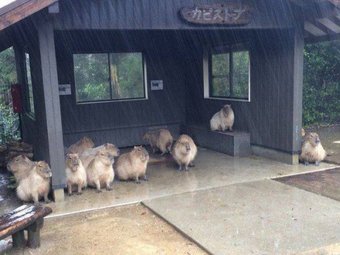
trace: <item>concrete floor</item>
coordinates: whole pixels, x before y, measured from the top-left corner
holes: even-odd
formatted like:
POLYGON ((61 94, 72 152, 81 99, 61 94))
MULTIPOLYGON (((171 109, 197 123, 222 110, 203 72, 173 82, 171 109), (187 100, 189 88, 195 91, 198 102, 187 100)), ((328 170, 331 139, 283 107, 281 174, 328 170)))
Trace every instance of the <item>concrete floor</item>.
MULTIPOLYGON (((336 253, 320 253, 324 254, 340 254, 338 243, 340 243, 340 209, 339 202, 271 180, 272 178, 295 175, 302 173, 315 172, 339 167, 328 163, 321 163, 320 166, 290 165, 253 156, 244 158, 231 157, 223 154, 200 148, 196 162, 196 166, 188 172, 178 172, 174 162, 168 162, 160 164, 151 164, 148 168, 149 181, 139 185, 132 182, 114 182, 113 191, 105 191, 98 193, 93 189, 86 189, 83 195, 67 197, 63 203, 51 203, 53 214, 48 216, 48 220, 57 220, 61 225, 76 224, 65 219, 66 215, 77 216, 79 212, 93 211, 90 215, 96 215, 100 209, 141 202, 153 210, 176 228, 190 237, 207 250, 215 254, 301 254, 314 254, 307 252, 323 249, 333 250, 337 249, 336 253)), ((61 237, 57 244, 64 246, 64 242, 61 237)), ((6 210, 12 209, 8 204, 6 210)), ((85 250, 91 246, 84 246, 85 250)))
MULTIPOLYGON (((212 254, 263 254, 296 254, 311 250, 319 250, 330 245, 336 245, 340 243, 340 202, 270 180, 263 180, 226 186, 208 190, 194 192, 145 201, 143 203, 161 217, 198 243, 212 254)), ((331 253, 320 253, 323 254, 340 254, 340 249, 331 253)))
POLYGON ((79 212, 135 203, 156 198, 189 192, 214 188, 239 183, 255 181, 271 178, 327 169, 336 167, 334 165, 326 163, 321 163, 320 166, 289 165, 257 157, 238 158, 200 148, 195 164, 197 165, 188 172, 180 172, 176 171, 177 167, 173 162, 169 162, 162 164, 150 165, 148 168, 149 181, 141 184, 136 184, 133 182, 114 182, 113 187, 113 191, 104 191, 101 193, 96 193, 94 189, 87 189, 81 197, 76 195, 69 197, 67 196, 64 202, 50 204, 53 210, 53 214, 48 217, 60 216, 79 212))

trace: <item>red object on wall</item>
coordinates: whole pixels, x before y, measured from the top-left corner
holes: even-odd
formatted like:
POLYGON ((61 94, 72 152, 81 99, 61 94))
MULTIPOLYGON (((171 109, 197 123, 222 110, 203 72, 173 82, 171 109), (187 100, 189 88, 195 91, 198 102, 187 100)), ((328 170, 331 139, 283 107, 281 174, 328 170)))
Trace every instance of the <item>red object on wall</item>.
POLYGON ((22 111, 22 100, 21 85, 19 84, 12 84, 11 87, 11 91, 13 106, 13 111, 16 113, 21 113, 22 111))

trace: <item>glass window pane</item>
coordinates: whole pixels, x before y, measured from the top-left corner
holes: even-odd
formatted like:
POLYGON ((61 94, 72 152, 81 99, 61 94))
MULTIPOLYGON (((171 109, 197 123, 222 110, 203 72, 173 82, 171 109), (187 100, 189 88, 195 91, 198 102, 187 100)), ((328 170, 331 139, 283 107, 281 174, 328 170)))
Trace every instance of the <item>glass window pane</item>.
POLYGON ((33 90, 32 83, 31 71, 30 64, 30 57, 28 53, 25 53, 25 58, 26 76, 27 86, 28 92, 28 96, 27 94, 28 100, 29 112, 33 114, 35 113, 34 104, 33 90))
POLYGON ((144 98, 145 96, 144 84, 143 71, 143 62, 142 53, 111 53, 110 56, 110 70, 112 90, 112 99, 125 99, 144 98))
POLYGON ((212 79, 211 96, 216 97, 226 97, 230 96, 230 89, 229 82, 229 78, 214 78, 212 79))
POLYGON ((76 93, 77 102, 87 101, 106 100, 111 99, 110 92, 109 76, 108 59, 108 54, 74 54, 74 73, 76 93))
POLYGON ((249 53, 246 51, 243 51, 239 52, 234 52, 232 56, 233 66, 233 97, 242 98, 248 98, 249 92, 249 53))
POLYGON ((213 76, 220 75, 225 75, 223 76, 229 75, 229 53, 225 53, 227 54, 213 54, 212 57, 212 74, 213 76))

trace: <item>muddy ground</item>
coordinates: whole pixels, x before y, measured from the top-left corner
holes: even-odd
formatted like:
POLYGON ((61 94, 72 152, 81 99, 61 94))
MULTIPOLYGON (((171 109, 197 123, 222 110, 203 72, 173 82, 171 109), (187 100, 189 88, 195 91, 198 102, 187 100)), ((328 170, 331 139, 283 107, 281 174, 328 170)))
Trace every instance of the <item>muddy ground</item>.
MULTIPOLYGON (((142 255, 147 254, 168 255, 199 255, 207 254, 195 244, 180 234, 172 227, 163 221, 142 205, 133 205, 131 206, 118 207, 92 212, 79 214, 71 216, 60 217, 46 220, 41 235, 41 247, 35 250, 31 249, 21 250, 9 249, 1 251, 1 244, 0 247, 0 254, 21 254, 44 255, 51 254, 56 255, 61 254, 65 255, 70 254, 106 254, 125 255, 134 254, 142 255)), ((2 250, 5 247, 6 243, 2 241, 2 250)))

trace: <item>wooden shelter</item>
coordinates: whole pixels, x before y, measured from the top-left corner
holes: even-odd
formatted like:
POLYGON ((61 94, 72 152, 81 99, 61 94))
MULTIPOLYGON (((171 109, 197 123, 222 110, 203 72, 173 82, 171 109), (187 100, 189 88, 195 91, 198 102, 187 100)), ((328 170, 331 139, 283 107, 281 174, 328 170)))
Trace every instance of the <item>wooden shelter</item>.
POLYGON ((0 8, 0 50, 14 45, 17 61, 18 79, 23 88, 24 110, 21 116, 24 141, 34 144, 35 158, 49 160, 53 173, 52 184, 56 197, 65 186, 64 159, 64 148, 84 136, 91 136, 97 144, 111 142, 121 147, 143 143, 140 135, 148 129, 166 127, 176 134, 186 131, 199 138, 198 144, 212 143, 216 148, 227 151, 238 143, 241 151, 248 139, 253 153, 296 164, 301 141, 302 106, 303 50, 305 43, 339 38, 340 30, 339 0, 191 0, 36 0, 16 0, 0 8), (235 113, 235 133, 223 138, 212 135, 208 131, 210 117, 226 103, 231 104, 235 113), (231 144, 227 149, 223 144, 231 144))

